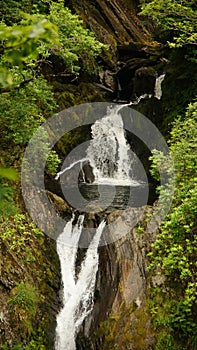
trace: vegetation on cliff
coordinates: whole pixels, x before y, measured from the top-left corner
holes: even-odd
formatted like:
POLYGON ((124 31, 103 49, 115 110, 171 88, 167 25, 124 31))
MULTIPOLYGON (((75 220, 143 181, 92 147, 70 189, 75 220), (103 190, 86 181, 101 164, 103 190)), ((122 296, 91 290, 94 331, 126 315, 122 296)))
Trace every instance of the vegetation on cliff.
MULTIPOLYGON (((108 47, 99 42, 91 31, 83 26, 83 22, 66 7, 63 1, 48 2, 43 0, 28 1, 2 0, 0 12, 2 19, 0 26, 0 120, 1 143, 0 166, 0 237, 1 257, 0 294, 2 305, 0 318, 1 326, 0 339, 2 349, 44 349, 51 346, 53 340, 48 338, 48 332, 52 329, 54 314, 50 314, 51 306, 55 304, 55 299, 58 286, 58 263, 55 253, 54 245, 32 224, 23 205, 17 173, 20 173, 21 160, 26 146, 37 127, 58 110, 83 102, 101 100, 91 78, 99 70, 98 57, 108 47), (76 80, 83 75, 88 76, 91 83, 81 81, 75 84, 76 80)), ((183 109, 194 92, 194 83, 189 81, 180 89, 175 86, 165 86, 163 100, 166 105, 165 113, 176 115, 173 125, 164 125, 167 129, 172 127, 170 138, 170 147, 175 164, 176 178, 176 190, 172 208, 164 223, 149 255, 151 277, 158 273, 165 277, 164 283, 150 289, 149 310, 152 316, 156 341, 155 350, 197 350, 197 281, 196 247, 197 241, 196 217, 197 199, 196 157, 197 133, 197 103, 192 100, 185 114, 183 109)), ((148 17, 156 24, 155 39, 160 40, 168 48, 162 61, 172 60, 170 68, 176 76, 179 69, 180 81, 195 74, 194 65, 196 61, 196 5, 194 0, 172 1, 141 1, 143 19, 145 23, 148 17), (175 66, 179 56, 179 67, 175 66), (188 76, 188 69, 192 70, 188 76)), ((111 315, 107 323, 103 323, 102 335, 106 336, 106 346, 114 347, 114 337, 121 344, 123 339, 125 348, 131 340, 131 335, 129 330, 132 308, 128 310, 122 305, 119 315, 111 315), (120 326, 124 334, 119 337, 120 326)), ((136 15, 129 21, 123 10, 126 21, 122 23, 124 30, 123 42, 126 55, 135 54, 138 47, 146 44, 150 36, 144 32, 140 45, 129 46, 132 29, 136 31, 131 41, 139 39, 136 15)), ((59 149, 51 153, 50 162, 46 168, 48 176, 55 173, 59 163, 59 155, 64 154, 85 135, 78 129, 75 140, 71 133, 58 145, 59 149)), ((113 38, 114 27, 109 23, 110 33, 107 38, 105 31, 101 33, 116 49, 111 56, 117 54, 122 38, 118 31, 113 38)), ((144 349, 143 328, 146 322, 144 316, 139 313, 139 331, 142 338, 136 337, 136 348, 144 349)), ((119 9, 113 4, 117 14, 114 18, 112 8, 109 13, 113 20, 113 26, 117 25, 119 9)), ((162 115, 161 119, 167 124, 169 115, 162 115)), ((139 56, 146 55, 146 50, 137 52, 139 56)), ((94 28, 94 22, 97 11, 91 23, 94 28)), ((102 1, 101 12, 105 9, 102 1)))
POLYGON ((196 54, 197 38, 197 27, 196 23, 197 18, 196 7, 196 2, 194 1, 182 0, 184 1, 160 0, 154 0, 150 1, 143 2, 141 6, 142 8, 141 14, 149 17, 153 19, 154 23, 159 26, 162 34, 167 41, 168 45, 172 48, 177 48, 185 46, 189 46, 193 47, 192 55, 194 60, 194 54, 196 54))
POLYGON ((190 104, 186 112, 185 116, 178 118, 173 124, 171 135, 170 148, 175 164, 175 173, 176 185, 173 203, 171 210, 160 229, 160 232, 153 246, 153 251, 149 253, 150 262, 149 268, 152 273, 162 275, 164 279, 161 285, 152 288, 150 298, 151 311, 155 328, 159 333, 156 349, 158 350, 197 349, 197 311, 196 307, 197 303, 197 266, 196 262, 197 246, 197 232, 196 228, 197 206, 197 166, 196 162, 197 146, 197 102, 190 104))

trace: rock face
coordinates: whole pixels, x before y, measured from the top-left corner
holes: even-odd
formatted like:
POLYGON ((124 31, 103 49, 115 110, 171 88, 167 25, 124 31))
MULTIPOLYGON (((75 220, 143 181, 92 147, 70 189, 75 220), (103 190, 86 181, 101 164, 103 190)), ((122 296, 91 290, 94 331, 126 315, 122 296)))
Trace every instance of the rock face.
POLYGON ((114 211, 107 216, 110 237, 120 237, 114 243, 102 248, 100 252, 100 262, 95 295, 95 306, 89 318, 85 321, 83 329, 79 334, 77 341, 78 346, 77 349, 92 349, 96 350, 103 349, 107 350, 114 349, 137 349, 142 350, 151 349, 154 342, 153 330, 151 328, 151 318, 147 311, 147 292, 148 288, 147 253, 150 249, 151 244, 156 237, 152 234, 148 234, 146 230, 146 222, 147 217, 152 211, 151 207, 141 208, 129 208, 124 211, 114 211))
POLYGON ((95 179, 95 178, 92 167, 91 166, 88 161, 88 163, 83 164, 83 169, 80 171, 79 176, 79 182, 93 183, 95 179))
POLYGON ((9 344, 9 348, 14 348, 15 345, 20 344, 26 345, 31 341, 32 333, 36 334, 40 330, 45 334, 42 339, 47 348, 52 350, 56 318, 56 314, 59 308, 56 295, 58 294, 60 277, 59 274, 59 265, 55 249, 55 245, 53 241, 41 235, 38 237, 32 229, 32 224, 21 220, 18 230, 21 230, 20 234, 16 233, 16 222, 8 226, 13 237, 10 240, 7 229, 7 236, 0 240, 0 298, 1 302, 0 315, 0 344, 5 346, 9 344))
POLYGON ((113 45, 114 41, 119 45, 131 43, 139 43, 146 46, 151 37, 147 30, 139 19, 136 15, 137 3, 123 0, 119 1, 115 0, 106 1, 100 0, 93 1, 83 0, 76 1, 71 1, 69 2, 73 9, 81 15, 81 17, 83 13, 83 20, 87 23, 90 28, 97 36, 102 41, 113 45))
POLYGON ((149 72, 150 65, 155 64, 160 53, 158 49, 158 44, 153 40, 150 28, 145 27, 137 14, 139 10, 138 1, 116 0, 105 1, 101 0, 92 1, 82 0, 78 1, 70 0, 69 5, 74 11, 78 13, 87 26, 94 32, 98 40, 109 45, 110 51, 106 54, 104 52, 102 57, 104 65, 104 71, 99 73, 100 84, 97 84, 97 88, 100 87, 109 92, 108 96, 114 98, 112 93, 116 92, 117 98, 121 100, 130 100, 135 93, 140 93, 138 83, 138 78, 142 72, 136 72, 137 69, 144 67, 146 62, 147 73, 143 72, 145 82, 142 90, 146 93, 153 91, 153 81, 152 77, 156 75, 149 72), (150 55, 153 58, 151 63, 149 59, 150 55), (147 83, 151 76, 150 84, 147 83), (133 84, 136 86, 133 91, 133 84))

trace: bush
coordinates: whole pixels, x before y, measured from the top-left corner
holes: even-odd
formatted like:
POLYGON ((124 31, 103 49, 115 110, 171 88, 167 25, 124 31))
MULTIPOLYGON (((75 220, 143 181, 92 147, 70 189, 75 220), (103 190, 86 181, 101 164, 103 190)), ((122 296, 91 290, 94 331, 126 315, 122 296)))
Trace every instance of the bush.
MULTIPOLYGON (((195 340, 197 337, 197 281, 196 283, 197 269, 196 259, 197 253, 197 175, 197 164, 196 160, 197 148, 197 102, 189 105, 184 118, 179 117, 174 123, 171 135, 171 152, 175 162, 176 182, 175 196, 171 210, 165 221, 161 227, 161 231, 153 245, 153 251, 149 254, 150 258, 150 264, 149 268, 155 274, 157 271, 165 277, 165 282, 163 288, 159 290, 161 299, 159 303, 155 300, 154 310, 157 310, 154 317, 156 328, 168 333, 173 342, 175 350, 182 348, 197 349, 197 344, 195 340), (164 316, 161 324, 159 317, 161 309, 164 316), (170 309, 168 308, 169 300, 172 300, 170 309)), ((164 344, 168 339, 159 340, 158 349, 166 350, 168 347, 164 344)), ((152 294, 153 300, 156 296, 152 294)))

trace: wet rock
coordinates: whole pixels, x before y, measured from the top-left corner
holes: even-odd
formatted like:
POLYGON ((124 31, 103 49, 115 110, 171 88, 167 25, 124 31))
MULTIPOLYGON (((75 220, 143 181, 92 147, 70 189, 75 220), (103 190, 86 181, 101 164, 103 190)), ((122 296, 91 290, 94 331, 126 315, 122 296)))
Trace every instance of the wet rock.
POLYGON ((154 95, 154 90, 157 73, 152 67, 142 67, 138 69, 137 69, 134 76, 133 87, 133 93, 138 97, 144 94, 147 94, 154 95))
MULTIPOLYGON (((108 228, 108 234, 116 241, 112 244, 100 248, 100 257, 99 268, 95 290, 95 304, 91 315, 86 319, 77 339, 77 343, 80 349, 88 350, 113 349, 115 344, 121 349, 151 349, 154 342, 154 333, 151 327, 151 319, 146 309, 146 301, 148 286, 149 288, 147 265, 147 253, 155 239, 155 234, 149 234, 146 230, 146 215, 150 215, 152 211, 152 207, 144 207, 142 208, 128 208, 124 211, 118 210, 114 211, 107 215, 108 228), (144 228, 138 230, 137 226, 144 228), (94 332, 97 336, 92 336, 94 332), (86 343, 86 347, 82 346, 86 343)), ((155 223, 155 232, 156 234, 157 223, 155 223)))
POLYGON ((101 84, 105 86, 106 88, 110 89, 111 92, 113 92, 117 91, 118 86, 117 85, 117 80, 115 76, 115 73, 108 70, 104 71, 99 72, 99 76, 101 84))
POLYGON ((54 208, 54 210, 60 214, 62 214, 66 212, 67 211, 71 213, 71 209, 67 202, 62 198, 54 193, 50 192, 51 191, 46 191, 46 193, 50 201, 54 208))
POLYGON ((151 66, 155 64, 155 60, 151 61, 149 59, 141 58, 131 58, 125 63, 124 67, 119 70, 117 74, 117 77, 120 85, 119 98, 123 100, 130 101, 133 96, 140 96, 144 94, 154 94, 154 87, 157 74, 154 68, 151 66))
POLYGON ((83 165, 83 169, 80 171, 79 176, 79 182, 93 183, 95 179, 95 178, 92 167, 91 166, 89 162, 88 162, 83 165))

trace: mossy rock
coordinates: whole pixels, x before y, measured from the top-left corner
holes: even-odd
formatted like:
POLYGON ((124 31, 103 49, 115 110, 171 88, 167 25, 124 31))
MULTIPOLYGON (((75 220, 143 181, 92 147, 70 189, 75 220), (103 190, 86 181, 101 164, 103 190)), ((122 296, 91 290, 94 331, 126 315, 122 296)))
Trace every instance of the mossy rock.
POLYGON ((89 102, 100 102, 105 101, 105 97, 103 93, 100 89, 93 84, 84 82, 82 82, 78 85, 66 84, 65 85, 57 83, 55 85, 56 92, 55 93, 59 107, 60 111, 66 108, 68 108, 72 106, 81 104, 89 102))
POLYGON ((111 350, 118 349, 123 350, 127 349, 140 350, 148 350, 154 341, 153 333, 152 333, 150 321, 150 316, 146 310, 146 307, 138 307, 133 301, 130 305, 127 305, 123 302, 120 306, 119 310, 114 314, 110 314, 107 320, 101 323, 98 328, 95 332, 95 342, 97 342, 99 338, 102 342, 102 350, 111 350))

